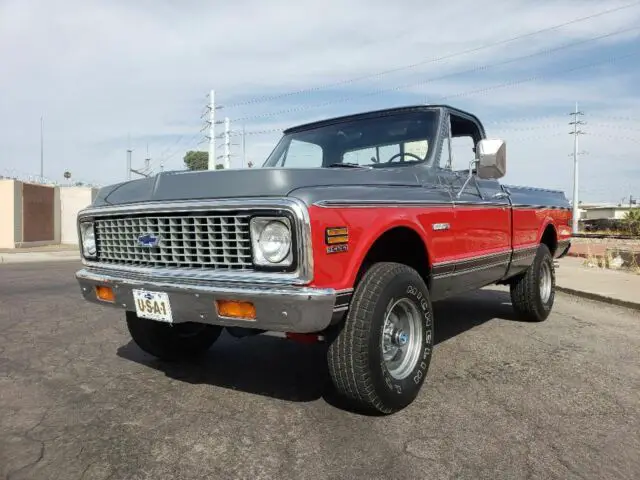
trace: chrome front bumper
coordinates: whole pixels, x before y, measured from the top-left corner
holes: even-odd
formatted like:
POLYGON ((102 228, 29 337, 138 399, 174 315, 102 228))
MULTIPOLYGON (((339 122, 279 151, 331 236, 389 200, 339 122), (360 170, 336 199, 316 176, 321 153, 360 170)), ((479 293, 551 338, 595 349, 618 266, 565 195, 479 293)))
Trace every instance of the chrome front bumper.
POLYGON ((107 271, 85 268, 75 273, 84 298, 88 301, 103 305, 117 307, 131 311, 135 311, 132 289, 142 289, 168 293, 174 323, 192 321, 222 326, 255 328, 272 331, 303 333, 319 332, 331 324, 333 319, 344 314, 346 307, 344 300, 345 294, 350 296, 350 292, 337 292, 332 289, 324 289, 289 286, 266 286, 177 279, 157 279, 107 271), (232 300, 253 302, 256 310, 256 320, 241 320, 218 316, 215 304, 215 300, 232 300), (107 302, 97 298, 95 286, 110 286, 114 290, 115 302, 107 302), (341 298, 340 305, 336 305, 337 298, 341 298))

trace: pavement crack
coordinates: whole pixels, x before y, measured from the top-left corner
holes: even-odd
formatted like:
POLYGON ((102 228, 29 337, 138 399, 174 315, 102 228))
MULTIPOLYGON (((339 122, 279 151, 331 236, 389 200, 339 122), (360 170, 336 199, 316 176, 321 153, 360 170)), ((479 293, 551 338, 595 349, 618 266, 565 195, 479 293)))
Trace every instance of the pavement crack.
POLYGON ((44 442, 30 438, 29 439, 39 443, 40 447, 39 453, 37 458, 33 461, 13 471, 8 473, 7 480, 10 480, 20 473, 24 471, 28 470, 34 467, 43 459, 44 455, 44 451, 45 447, 44 442))

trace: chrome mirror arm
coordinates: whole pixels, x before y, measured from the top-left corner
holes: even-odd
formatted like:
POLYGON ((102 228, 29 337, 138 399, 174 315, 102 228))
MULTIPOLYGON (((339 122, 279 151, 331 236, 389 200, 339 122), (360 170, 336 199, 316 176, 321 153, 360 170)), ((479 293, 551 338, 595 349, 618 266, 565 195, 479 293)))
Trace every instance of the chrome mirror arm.
MULTIPOLYGON (((460 198, 460 197, 473 177, 476 177, 473 173, 473 169, 479 165, 479 159, 473 159, 469 164, 469 172, 468 176, 463 185, 456 195, 456 198, 460 198)), ((481 199, 485 199, 476 181, 475 185, 479 195, 481 199)))

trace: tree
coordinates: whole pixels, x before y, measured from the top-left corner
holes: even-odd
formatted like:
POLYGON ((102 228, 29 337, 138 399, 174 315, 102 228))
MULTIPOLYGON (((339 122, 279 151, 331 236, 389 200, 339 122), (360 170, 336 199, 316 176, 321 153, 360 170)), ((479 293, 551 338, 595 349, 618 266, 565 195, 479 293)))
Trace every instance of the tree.
MULTIPOLYGON (((192 170, 208 170, 208 159, 209 157, 208 152, 200 151, 188 151, 184 157, 184 163, 187 169, 192 170)), ((215 170, 224 169, 224 166, 221 164, 215 164, 215 170)))
POLYGON ((628 231, 631 235, 640 235, 640 208, 632 208, 625 214, 624 221, 625 226, 628 231))
POLYGON ((71 177, 72 176, 70 171, 65 171, 63 175, 65 179, 69 180, 71 177))
POLYGON ((184 157, 184 163, 187 169, 192 170, 204 170, 208 169, 208 152, 198 151, 188 151, 184 157))

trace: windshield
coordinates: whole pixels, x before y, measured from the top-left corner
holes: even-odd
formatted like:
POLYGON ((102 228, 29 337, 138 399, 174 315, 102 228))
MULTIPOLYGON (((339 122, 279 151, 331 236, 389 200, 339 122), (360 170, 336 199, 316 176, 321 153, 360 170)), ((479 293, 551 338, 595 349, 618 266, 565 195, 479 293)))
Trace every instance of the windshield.
POLYGON ((438 113, 433 111, 408 111, 368 118, 354 119, 284 135, 262 167, 321 168, 348 166, 358 166, 375 168, 400 166, 414 164, 426 160, 432 148, 437 129, 438 113))

